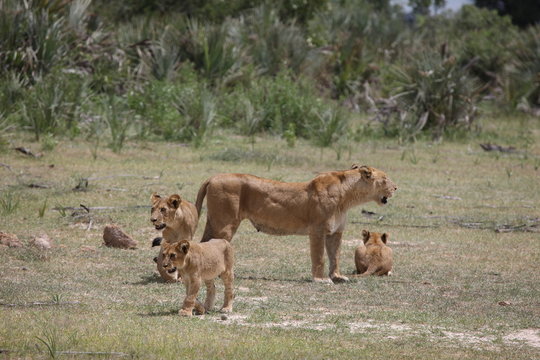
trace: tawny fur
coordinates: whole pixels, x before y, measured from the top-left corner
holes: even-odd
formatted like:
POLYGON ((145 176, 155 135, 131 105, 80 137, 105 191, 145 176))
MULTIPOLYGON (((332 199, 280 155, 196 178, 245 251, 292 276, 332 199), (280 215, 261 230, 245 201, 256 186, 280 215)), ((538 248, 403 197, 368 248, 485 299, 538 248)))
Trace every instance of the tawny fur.
POLYGON ((200 217, 203 200, 207 198, 207 220, 202 242, 207 241, 212 238, 221 238, 231 241, 242 220, 249 219, 258 231, 276 235, 309 235, 312 267, 312 274, 314 281, 329 281, 324 276, 324 253, 326 249, 329 261, 329 278, 336 282, 349 280, 340 274, 339 265, 339 256, 342 234, 345 228, 347 212, 350 208, 369 201, 374 201, 382 206, 391 197, 397 188, 384 172, 371 167, 353 165, 350 170, 323 173, 308 182, 290 183, 271 180, 245 174, 222 174, 211 177, 202 184, 197 196, 196 207, 200 217))
POLYGON ((355 262, 357 275, 354 277, 364 277, 372 275, 376 275, 380 276, 385 275, 390 275, 393 266, 392 249, 386 245, 389 238, 387 233, 382 234, 365 230, 362 231, 363 239, 363 243, 358 246, 355 250, 355 254, 354 258, 355 262))
MULTIPOLYGON (((181 198, 178 194, 174 194, 168 197, 163 197, 155 193, 151 197, 152 208, 151 213, 151 221, 155 228, 162 231, 163 242, 172 243, 178 242, 182 240, 192 240, 196 230, 198 222, 198 214, 195 206, 191 203, 181 198)), ((178 273, 169 273, 162 267, 162 248, 161 248, 156 260, 158 271, 163 279, 168 282, 173 282, 178 280, 178 273)))
POLYGON ((214 279, 219 276, 223 280, 225 291, 222 312, 232 312, 233 300, 233 286, 234 274, 233 270, 234 260, 234 255, 232 247, 228 241, 221 239, 213 239, 204 243, 189 242, 184 240, 172 244, 166 242, 162 244, 163 254, 163 267, 170 271, 176 269, 181 276, 186 289, 186 296, 179 314, 183 316, 191 316, 194 308, 201 315, 213 308, 216 294, 214 279), (196 299, 202 282, 204 282, 207 289, 205 302, 203 307, 196 299))

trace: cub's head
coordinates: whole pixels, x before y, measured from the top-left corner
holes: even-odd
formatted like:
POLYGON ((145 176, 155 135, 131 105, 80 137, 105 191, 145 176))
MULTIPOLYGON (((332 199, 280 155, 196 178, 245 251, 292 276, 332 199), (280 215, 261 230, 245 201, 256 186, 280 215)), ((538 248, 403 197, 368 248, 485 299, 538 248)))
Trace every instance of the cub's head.
POLYGON ((369 245, 367 244, 377 245, 386 244, 390 236, 386 233, 381 234, 376 232, 370 232, 366 230, 362 230, 363 241, 365 245, 369 245))
POLYGON ((162 245, 162 252, 163 258, 162 263, 163 267, 168 271, 166 272, 172 273, 184 267, 186 255, 188 254, 190 248, 190 244, 188 240, 184 240, 174 243, 168 243, 164 242, 162 245))
POLYGON ((393 194, 397 189, 397 187, 383 171, 367 166, 359 166, 355 164, 350 168, 353 170, 358 171, 363 185, 367 184, 369 190, 367 195, 379 205, 383 205, 387 203, 389 198, 391 198, 393 194))
POLYGON ((168 197, 162 197, 156 193, 153 193, 151 197, 152 208, 151 211, 151 217, 150 219, 156 230, 160 230, 164 229, 167 225, 171 225, 176 217, 176 211, 179 207, 182 200, 179 195, 175 194, 168 197))

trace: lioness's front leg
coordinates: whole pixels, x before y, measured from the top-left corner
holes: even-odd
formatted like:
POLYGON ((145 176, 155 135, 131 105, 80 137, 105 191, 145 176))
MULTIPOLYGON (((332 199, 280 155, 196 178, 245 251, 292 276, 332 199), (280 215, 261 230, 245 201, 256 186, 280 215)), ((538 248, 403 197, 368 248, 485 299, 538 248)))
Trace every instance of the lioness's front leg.
POLYGON ((340 274, 339 265, 340 250, 341 244, 342 232, 336 232, 333 234, 325 236, 325 244, 327 253, 329 260, 329 277, 334 283, 350 281, 348 278, 340 274))
POLYGON ((186 278, 185 280, 186 292, 186 296, 183 302, 182 308, 179 312, 179 315, 184 316, 192 316, 193 310, 195 306, 196 302, 196 298, 201 284, 201 278, 186 278))
POLYGON ((310 251, 312 266, 312 273, 313 281, 318 282, 327 282, 330 280, 324 277, 324 235, 322 235, 320 231, 310 232, 310 251))

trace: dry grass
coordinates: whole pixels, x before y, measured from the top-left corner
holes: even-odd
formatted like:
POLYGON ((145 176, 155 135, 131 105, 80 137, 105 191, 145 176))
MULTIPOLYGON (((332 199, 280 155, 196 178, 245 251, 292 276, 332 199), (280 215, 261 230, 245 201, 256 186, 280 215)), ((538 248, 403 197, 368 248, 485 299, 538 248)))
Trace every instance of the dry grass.
MULTIPOLYGON (((539 183, 540 127, 535 119, 509 126, 497 141, 522 148, 519 135, 525 124, 533 141, 526 153, 506 154, 485 153, 474 140, 470 143, 416 144, 414 150, 379 140, 354 145, 351 154, 336 162, 334 153, 325 150, 321 161, 319 151, 302 142, 291 151, 281 139, 258 138, 254 151, 243 160, 238 149, 251 150, 247 140, 222 134, 204 149, 197 150, 177 144, 155 143, 128 143, 122 155, 102 149, 94 162, 89 144, 63 141, 39 160, 11 152, 0 155, 0 162, 12 168, 0 167, 0 196, 11 192, 20 203, 12 213, 0 216, 0 231, 16 233, 26 246, 21 249, 0 249, 0 304, 0 317, 0 350, 10 358, 76 358, 96 356, 112 358, 271 358, 528 359, 540 357, 540 280, 537 269, 540 262, 540 234, 523 230, 539 224, 540 187, 539 183), (274 237, 256 232, 247 222, 241 226, 233 242, 236 250, 235 312, 223 321, 217 312, 187 320, 176 316, 184 291, 183 286, 161 283, 155 271, 151 241, 156 234, 149 224, 149 196, 154 191, 166 194, 177 192, 193 202, 200 183, 210 175, 220 172, 244 172, 286 181, 305 181, 321 171, 348 168, 353 161, 384 169, 400 188, 387 207, 367 204, 351 211, 342 249, 342 271, 349 274, 353 269, 353 253, 362 229, 390 232, 396 267, 392 277, 371 278, 340 285, 310 283, 310 267, 307 237, 292 236, 274 237), (130 251, 102 247, 103 226, 111 222, 118 224, 139 243, 139 249, 130 251), (44 231, 55 241, 56 247, 44 253, 27 246, 31 236, 44 231), (116 208, 72 215, 73 211, 60 209, 79 206, 116 208), (29 188, 29 184, 48 185, 47 189, 29 188), (83 191, 72 190, 82 182, 83 191), (38 216, 47 200, 43 218, 38 216), (376 213, 372 215, 362 213, 362 209, 376 213), (80 179, 89 179, 87 188, 80 179)), ((22 135, 16 144, 40 149, 22 135)), ((219 284, 217 304, 222 301, 223 288, 219 284)), ((204 215, 196 235, 200 238, 204 225, 204 215)))

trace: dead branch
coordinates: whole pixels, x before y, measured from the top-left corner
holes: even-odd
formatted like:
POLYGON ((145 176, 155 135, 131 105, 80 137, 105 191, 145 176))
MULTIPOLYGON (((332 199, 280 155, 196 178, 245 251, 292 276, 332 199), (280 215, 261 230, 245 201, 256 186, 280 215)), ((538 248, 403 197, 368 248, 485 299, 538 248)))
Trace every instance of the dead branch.
POLYGON ((87 212, 92 211, 99 211, 104 210, 102 211, 113 210, 125 210, 141 208, 150 208, 150 205, 134 205, 132 206, 121 206, 115 207, 113 206, 109 207, 105 206, 91 207, 57 207, 52 208, 52 210, 61 211, 59 210, 66 211, 64 210, 81 211, 87 212))
POLYGON ((10 304, 6 303, 0 303, 0 306, 11 307, 22 307, 43 306, 53 306, 58 305, 56 306, 73 305, 80 304, 80 302, 78 301, 74 301, 72 302, 39 302, 23 303, 19 304, 13 303, 10 304))
POLYGON ((128 356, 130 355, 125 353, 119 352, 104 352, 84 351, 56 351, 56 354, 78 355, 103 355, 122 356, 128 356))
POLYGON ((0 163, 0 167, 1 166, 5 168, 11 172, 14 172, 11 167, 12 166, 8 166, 10 165, 4 163, 0 163))
POLYGON ((34 154, 32 151, 27 148, 23 147, 17 147, 13 149, 25 155, 30 156, 35 158, 39 158, 43 156, 41 153, 34 154))
POLYGON ((132 174, 116 174, 118 175, 113 175, 98 177, 90 177, 85 179, 89 181, 90 181, 107 179, 121 177, 132 177, 145 179, 150 180, 157 180, 161 178, 161 175, 153 176, 138 175, 132 174))
POLYGON ((487 143, 483 144, 479 144, 482 149, 489 152, 490 151, 498 151, 504 153, 514 153, 518 151, 515 147, 511 146, 506 147, 495 144, 487 143))

